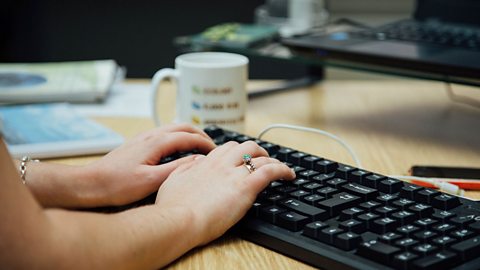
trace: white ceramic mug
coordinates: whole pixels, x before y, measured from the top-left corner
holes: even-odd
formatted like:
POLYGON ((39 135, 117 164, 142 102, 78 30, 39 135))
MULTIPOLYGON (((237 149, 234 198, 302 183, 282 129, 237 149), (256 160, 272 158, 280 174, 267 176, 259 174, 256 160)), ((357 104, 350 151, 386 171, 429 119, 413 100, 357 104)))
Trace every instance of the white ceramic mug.
POLYGON ((237 54, 218 52, 199 52, 180 55, 175 60, 175 69, 164 68, 156 72, 152 80, 152 86, 154 95, 153 102, 153 117, 158 127, 161 123, 157 108, 157 98, 160 90, 159 83, 166 78, 174 78, 177 84, 176 115, 174 121, 178 123, 190 123, 202 128, 213 124, 240 132, 244 131, 245 117, 247 102, 246 84, 248 77, 248 57, 237 54))

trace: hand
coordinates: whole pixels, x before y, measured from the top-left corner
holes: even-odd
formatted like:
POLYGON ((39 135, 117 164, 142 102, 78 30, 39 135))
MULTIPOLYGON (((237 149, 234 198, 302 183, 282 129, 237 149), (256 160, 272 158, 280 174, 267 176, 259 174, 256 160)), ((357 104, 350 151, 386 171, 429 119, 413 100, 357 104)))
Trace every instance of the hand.
POLYGON ((194 220, 185 221, 192 224, 191 229, 199 231, 194 235, 198 236, 197 244, 204 244, 220 236, 229 228, 239 221, 253 203, 258 193, 264 189, 271 181, 281 179, 290 180, 295 178, 294 172, 284 164, 275 159, 269 158, 267 152, 253 141, 243 143, 229 142, 215 149, 206 156, 198 156, 192 161, 182 165, 172 172, 159 189, 156 202, 159 207, 182 207, 193 212, 194 220), (244 154, 251 154, 252 162, 257 169, 250 173, 242 159, 244 154))
POLYGON ((136 201, 156 191, 169 174, 180 165, 193 161, 195 155, 183 158, 161 165, 157 165, 161 159, 176 152, 198 150, 202 153, 209 153, 215 146, 212 140, 201 130, 188 125, 171 125, 154 129, 139 135, 130 141, 109 153, 97 162, 87 165, 87 169, 93 172, 93 185, 91 197, 95 198, 95 206, 110 205, 121 205, 136 201))

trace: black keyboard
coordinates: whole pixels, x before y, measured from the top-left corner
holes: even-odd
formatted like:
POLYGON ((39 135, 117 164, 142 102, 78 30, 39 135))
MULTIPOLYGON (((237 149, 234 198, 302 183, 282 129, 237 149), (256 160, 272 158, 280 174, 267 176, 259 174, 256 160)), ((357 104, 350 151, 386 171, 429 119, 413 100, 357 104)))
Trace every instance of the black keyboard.
MULTIPOLYGON (((210 126, 205 129, 206 133, 219 145, 232 140, 241 143, 252 139, 268 151, 270 155, 284 162, 294 170, 297 176, 294 181, 275 181, 259 194, 256 201, 248 213, 231 231, 247 240, 319 268, 330 269, 480 269, 480 203, 453 196, 433 189, 425 188, 351 166, 237 133, 210 126)), ((118 211, 145 204, 154 202, 157 194, 153 194, 142 200, 127 206, 117 207, 112 211, 118 211)), ((165 163, 193 153, 178 153, 171 156, 163 158, 160 163, 165 163)))
POLYGON ((376 28, 359 31, 352 33, 357 36, 368 39, 381 40, 399 40, 419 42, 424 42, 443 46, 456 47, 460 47, 475 50, 480 50, 480 29, 475 27, 461 26, 428 21, 424 22, 412 20, 406 20, 389 24, 376 28))

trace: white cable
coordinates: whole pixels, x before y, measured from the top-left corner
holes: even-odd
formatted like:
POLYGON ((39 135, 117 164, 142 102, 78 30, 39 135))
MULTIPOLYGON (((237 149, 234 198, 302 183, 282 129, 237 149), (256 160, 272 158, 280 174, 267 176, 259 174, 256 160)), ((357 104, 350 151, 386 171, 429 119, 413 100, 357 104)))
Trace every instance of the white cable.
POLYGON ((350 154, 355 163, 357 168, 362 168, 361 163, 357 156, 353 150, 347 143, 337 136, 333 134, 326 131, 314 128, 293 125, 287 124, 272 124, 263 129, 258 136, 258 139, 262 139, 260 138, 267 132, 272 129, 277 128, 283 128, 302 131, 320 134, 328 137, 336 141, 342 145, 350 154))

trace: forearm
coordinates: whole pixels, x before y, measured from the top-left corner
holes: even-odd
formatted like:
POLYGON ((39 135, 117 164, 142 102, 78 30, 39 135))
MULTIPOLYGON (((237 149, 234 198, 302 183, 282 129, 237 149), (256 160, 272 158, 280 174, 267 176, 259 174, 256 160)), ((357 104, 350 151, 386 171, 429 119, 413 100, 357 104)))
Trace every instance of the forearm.
MULTIPOLYGON (((45 207, 80 208, 97 206, 101 192, 100 187, 93 187, 95 174, 84 166, 74 166, 42 162, 38 163, 34 162, 28 162, 25 183, 40 204, 45 207)), ((15 160, 16 167, 19 168, 20 162, 15 160)))
POLYGON ((62 259, 62 265, 69 269, 157 269, 171 262, 198 244, 193 217, 190 210, 177 208, 162 208, 156 205, 152 205, 134 209, 121 213, 108 215, 84 212, 70 212, 59 210, 48 210, 48 216, 51 221, 52 229, 56 235, 57 242, 53 243, 60 254, 54 255, 62 259))

